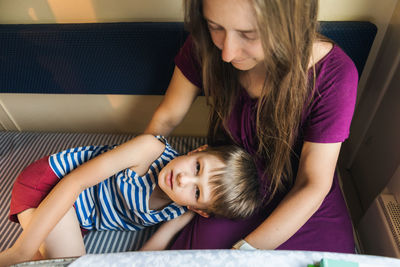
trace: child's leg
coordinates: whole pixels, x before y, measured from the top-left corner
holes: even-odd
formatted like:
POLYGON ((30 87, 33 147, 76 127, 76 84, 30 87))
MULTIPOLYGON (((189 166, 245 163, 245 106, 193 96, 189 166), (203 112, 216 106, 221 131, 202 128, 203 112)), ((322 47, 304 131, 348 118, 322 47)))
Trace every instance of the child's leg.
MULTIPOLYGON (((76 214, 75 209, 71 208, 67 213, 49 234, 42 245, 41 244, 40 253, 44 259, 48 258, 71 257, 84 255, 86 253, 80 228, 76 214)), ((18 218, 22 228, 25 228, 29 223, 33 213, 36 209, 32 208, 22 212, 18 214, 18 218)))

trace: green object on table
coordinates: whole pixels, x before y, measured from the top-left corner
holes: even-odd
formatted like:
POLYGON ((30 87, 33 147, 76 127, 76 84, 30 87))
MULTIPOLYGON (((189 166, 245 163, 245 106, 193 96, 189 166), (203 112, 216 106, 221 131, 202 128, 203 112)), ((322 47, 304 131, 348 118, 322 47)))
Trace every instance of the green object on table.
POLYGON ((327 259, 323 258, 325 259, 322 259, 319 266, 322 267, 357 267, 359 266, 358 263, 354 262, 352 262, 340 260, 327 259))

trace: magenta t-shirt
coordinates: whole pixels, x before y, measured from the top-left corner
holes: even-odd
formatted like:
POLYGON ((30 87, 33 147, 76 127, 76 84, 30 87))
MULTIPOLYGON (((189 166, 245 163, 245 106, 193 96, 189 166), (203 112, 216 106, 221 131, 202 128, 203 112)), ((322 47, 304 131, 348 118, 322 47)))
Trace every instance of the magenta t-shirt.
MULTIPOLYGON (((316 75, 316 88, 312 103, 304 109, 298 137, 293 149, 299 156, 304 141, 320 143, 330 143, 343 142, 349 135, 349 130, 355 106, 358 78, 358 74, 355 65, 339 46, 334 45, 331 51, 315 65, 316 75)), ((354 252, 354 244, 351 224, 343 197, 336 177, 335 177, 331 190, 319 209, 298 232, 277 249, 316 250, 338 252, 354 252)), ((213 223, 209 221, 202 223, 203 219, 198 218, 195 222, 188 226, 178 239, 173 248, 229 248, 229 242, 233 242, 236 237, 232 237, 232 230, 237 227, 227 221, 215 223, 215 231, 209 229, 213 223), (202 241, 199 231, 210 233, 210 231, 221 239, 225 238, 226 242, 208 238, 202 241), (185 238, 190 239, 190 242, 182 240, 185 238), (231 233, 224 236, 223 232, 231 233)), ((240 145, 251 154, 256 155, 257 144, 255 138, 255 119, 257 100, 250 98, 246 91, 242 88, 227 125, 236 143, 240 145)), ((202 89, 201 69, 194 55, 192 38, 189 37, 175 59, 176 65, 190 82, 202 89)), ((241 226, 242 233, 239 239, 245 236, 255 226, 249 223, 249 227, 241 226)), ((293 165, 294 173, 297 173, 298 159, 294 158, 293 165)), ((263 172, 264 167, 258 163, 259 173, 263 172)), ((277 205, 281 199, 277 199, 272 205, 277 205)), ((313 79, 311 71, 308 78, 313 79)), ((266 216, 266 213, 259 216, 266 216)))
MULTIPOLYGON (((309 108, 305 109, 301 127, 302 138, 306 141, 321 143, 329 143, 342 142, 348 137, 350 125, 354 110, 356 97, 358 78, 357 70, 353 62, 343 51, 340 47, 334 45, 331 51, 315 65, 316 73, 316 89, 312 103, 309 108)), ((240 94, 231 119, 228 124, 231 132, 235 134, 235 138, 243 140, 252 137, 255 129, 254 124, 255 115, 254 106, 257 102, 257 99, 252 99, 248 96, 247 92, 243 89, 240 94), (251 125, 247 121, 252 121, 251 125)), ((187 79, 202 90, 201 69, 198 62, 193 55, 193 43, 191 37, 189 37, 175 59, 175 63, 187 79)), ((310 71, 310 79, 312 74, 310 71)))

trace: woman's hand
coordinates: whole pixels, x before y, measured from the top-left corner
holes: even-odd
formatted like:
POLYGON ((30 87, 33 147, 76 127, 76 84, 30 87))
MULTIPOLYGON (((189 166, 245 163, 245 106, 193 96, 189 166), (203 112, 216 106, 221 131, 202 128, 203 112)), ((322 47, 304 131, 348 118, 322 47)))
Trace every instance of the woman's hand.
POLYGON ((204 145, 203 145, 187 153, 188 155, 199 152, 204 151, 206 148, 207 150, 208 145, 206 144, 204 145))

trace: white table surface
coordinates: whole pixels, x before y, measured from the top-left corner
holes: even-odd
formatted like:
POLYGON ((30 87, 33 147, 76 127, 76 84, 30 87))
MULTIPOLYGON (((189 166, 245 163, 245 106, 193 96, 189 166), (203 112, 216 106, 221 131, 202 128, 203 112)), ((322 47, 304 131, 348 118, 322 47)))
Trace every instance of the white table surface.
POLYGON ((252 251, 232 250, 178 250, 176 251, 133 252, 105 254, 91 254, 83 256, 77 259, 69 266, 73 267, 80 266, 84 267, 97 266, 149 266, 153 267, 158 266, 188 266, 192 267, 201 266, 250 266, 305 267, 309 264, 317 263, 323 258, 350 261, 358 263, 360 267, 391 267, 400 266, 400 259, 387 257, 351 254, 303 251, 280 251, 256 250, 252 251))

